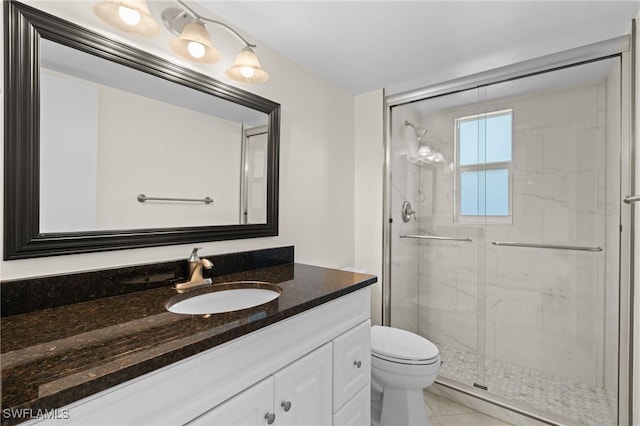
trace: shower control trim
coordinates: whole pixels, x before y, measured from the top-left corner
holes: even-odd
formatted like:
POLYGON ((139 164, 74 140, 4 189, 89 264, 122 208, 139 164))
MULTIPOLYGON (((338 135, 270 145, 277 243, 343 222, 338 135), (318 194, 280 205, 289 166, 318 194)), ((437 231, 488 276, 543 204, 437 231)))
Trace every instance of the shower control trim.
POLYGON ((402 205, 401 214, 402 218, 404 222, 409 222, 411 218, 412 215, 415 221, 416 219, 415 212, 412 208, 412 207, 409 201, 404 201, 402 205))

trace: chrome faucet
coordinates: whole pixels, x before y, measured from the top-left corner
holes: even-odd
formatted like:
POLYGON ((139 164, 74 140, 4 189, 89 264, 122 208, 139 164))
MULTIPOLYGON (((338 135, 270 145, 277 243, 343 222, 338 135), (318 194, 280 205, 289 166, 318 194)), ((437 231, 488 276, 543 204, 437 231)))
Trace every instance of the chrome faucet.
POLYGON ((188 259, 189 277, 189 281, 182 283, 176 284, 175 288, 179 292, 183 292, 193 288, 212 284, 211 278, 203 278, 202 271, 203 267, 207 269, 213 268, 212 262, 207 259, 201 259, 196 252, 201 248, 197 247, 192 250, 192 252, 188 259))

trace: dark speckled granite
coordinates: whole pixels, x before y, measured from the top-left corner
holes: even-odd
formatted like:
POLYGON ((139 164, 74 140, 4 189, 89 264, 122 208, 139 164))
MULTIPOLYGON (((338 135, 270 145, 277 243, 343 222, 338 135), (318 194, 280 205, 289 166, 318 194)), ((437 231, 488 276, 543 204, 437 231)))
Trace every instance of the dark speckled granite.
MULTIPOLYGON (((161 287, 185 280, 188 272, 186 260, 188 253, 184 260, 70 274, 61 276, 39 277, 1 282, 1 296, 0 315, 4 317, 50 308, 104 298, 161 287)), ((202 271, 206 277, 222 275, 294 262, 294 246, 287 247, 275 248, 212 256, 202 256, 212 261, 214 269, 202 271)))
MULTIPOLYGON (((3 318, 1 324, 2 409, 54 409, 216 346, 377 282, 373 276, 291 263, 229 274, 214 278, 214 284, 231 281, 252 280, 276 283, 282 290, 281 296, 268 304, 237 312, 204 316, 174 314, 165 310, 165 303, 177 293, 171 286, 166 286, 35 311, 3 318)), ((21 419, 2 417, 2 425, 17 424, 21 419)))

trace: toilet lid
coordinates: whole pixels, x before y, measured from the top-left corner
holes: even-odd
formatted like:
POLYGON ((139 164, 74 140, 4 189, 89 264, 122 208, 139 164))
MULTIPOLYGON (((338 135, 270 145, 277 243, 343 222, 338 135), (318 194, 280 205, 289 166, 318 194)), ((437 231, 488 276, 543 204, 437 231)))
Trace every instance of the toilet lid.
POLYGON ((373 326, 371 329, 371 348, 373 354, 381 355, 386 358, 390 358, 400 360, 423 361, 430 360, 438 357, 439 353, 438 348, 430 341, 418 335, 408 331, 391 327, 373 326))

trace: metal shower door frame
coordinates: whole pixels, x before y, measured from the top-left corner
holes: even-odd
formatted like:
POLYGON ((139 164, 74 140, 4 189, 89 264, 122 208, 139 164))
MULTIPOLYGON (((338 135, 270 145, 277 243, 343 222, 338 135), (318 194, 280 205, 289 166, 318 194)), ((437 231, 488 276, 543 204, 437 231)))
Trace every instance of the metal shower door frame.
MULTIPOLYGON (((635 106, 634 102, 635 84, 635 20, 633 20, 631 34, 479 73, 406 92, 385 96, 384 137, 383 228, 382 308, 382 325, 391 326, 391 254, 392 250, 391 237, 392 218, 391 191, 391 112, 393 107, 516 79, 616 56, 621 57, 622 82, 621 165, 621 200, 620 219, 621 227, 620 276, 619 349, 618 400, 618 425, 630 424, 638 415, 633 413, 633 350, 634 269, 635 243, 640 245, 640 233, 636 236, 633 216, 640 216, 640 212, 635 212, 634 206, 622 203, 622 196, 635 194, 635 168, 633 159, 640 154, 635 151, 635 106), (626 370, 629 374, 620 374, 626 370)), ((524 407, 502 398, 489 398, 477 393, 469 386, 457 386, 452 380, 437 380, 441 385, 549 424, 557 424, 552 420, 530 413, 524 407)))

